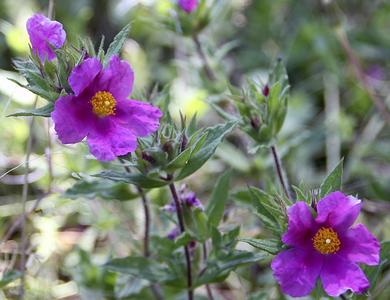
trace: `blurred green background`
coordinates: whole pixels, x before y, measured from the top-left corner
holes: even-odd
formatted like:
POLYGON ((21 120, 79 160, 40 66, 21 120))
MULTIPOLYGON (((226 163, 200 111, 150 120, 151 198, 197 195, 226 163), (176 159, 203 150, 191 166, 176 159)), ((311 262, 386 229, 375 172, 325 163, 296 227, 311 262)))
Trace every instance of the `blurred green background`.
MULTIPOLYGON (((302 184, 309 188, 315 188, 343 156, 345 161, 344 191, 365 200, 363 220, 381 240, 389 240, 390 146, 389 127, 378 112, 351 62, 351 55, 341 45, 346 36, 370 88, 381 101, 389 103, 390 25, 390 0, 348 0, 343 1, 221 0, 208 28, 199 35, 214 71, 226 74, 234 86, 242 86, 246 76, 264 78, 273 61, 280 56, 285 61, 292 89, 288 115, 278 145, 291 184, 302 184)), ((39 209, 29 217, 28 234, 31 239, 28 266, 28 296, 32 299, 141 299, 143 282, 137 282, 133 290, 126 289, 113 274, 106 273, 97 267, 111 255, 122 256, 138 250, 142 236, 143 215, 137 201, 123 201, 132 198, 132 190, 122 184, 98 183, 109 187, 83 197, 65 197, 62 193, 79 179, 98 172, 103 166, 90 156, 84 144, 65 146, 58 143, 49 121, 36 118, 32 132, 32 150, 30 174, 29 207, 44 193, 51 189, 51 194, 39 203, 39 209), (118 200, 104 201, 112 196, 118 200)), ((180 110, 189 116, 198 113, 202 125, 215 124, 222 121, 207 103, 214 93, 202 72, 202 65, 191 39, 182 37, 166 28, 161 20, 170 17, 175 4, 167 0, 56 0, 55 5, 55 19, 63 23, 70 42, 74 42, 88 35, 97 47, 103 34, 106 48, 123 25, 132 23, 132 30, 121 54, 134 68, 136 79, 134 94, 150 90, 156 84, 169 86, 172 114, 177 118, 180 110)), ((29 118, 5 117, 16 111, 30 108, 34 102, 35 96, 7 79, 22 80, 13 69, 12 58, 28 56, 29 50, 25 21, 35 12, 47 13, 47 1, 17 0, 0 0, 0 191, 0 233, 3 237, 20 214, 26 145, 29 134, 29 118)), ((272 161, 267 149, 251 155, 248 151, 251 141, 237 130, 217 151, 216 156, 186 182, 205 202, 214 183, 212 179, 230 166, 234 170, 234 189, 249 184, 263 187, 275 180, 272 161)), ((243 282, 233 273, 226 283, 216 287, 220 299, 247 299, 253 294, 278 299, 278 294, 270 272, 261 265, 242 272, 243 282)), ((261 234, 261 229, 248 211, 232 200, 226 213, 226 224, 242 224, 242 235, 253 236, 261 234)), ((18 230, 1 245, 0 270, 12 267, 18 258, 15 253, 19 234, 18 230)), ((150 194, 154 205, 153 233, 166 235, 166 222, 157 217, 161 205, 168 201, 165 190, 155 190, 150 194)), ((390 299, 389 274, 382 275, 373 299, 390 299)), ((2 293, 11 299, 14 292, 11 284, 2 293)))

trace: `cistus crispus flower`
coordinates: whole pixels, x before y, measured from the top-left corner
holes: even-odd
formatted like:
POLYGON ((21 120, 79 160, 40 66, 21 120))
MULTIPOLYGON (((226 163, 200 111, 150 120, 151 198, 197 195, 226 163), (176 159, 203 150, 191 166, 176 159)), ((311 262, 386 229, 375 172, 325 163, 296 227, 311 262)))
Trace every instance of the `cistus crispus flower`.
POLYGON ((179 0, 179 5, 186 13, 190 13, 194 11, 197 8, 198 4, 198 0, 179 0))
POLYGON ((288 208, 288 230, 282 237, 282 241, 291 248, 281 252, 274 258, 271 265, 274 276, 281 286, 283 292, 294 297, 301 297, 310 294, 319 278, 326 293, 333 297, 339 296, 348 290, 358 293, 362 293, 369 288, 369 281, 357 263, 363 263, 369 265, 378 265, 380 258, 380 245, 378 241, 368 230, 365 226, 361 224, 351 227, 359 215, 361 208, 361 201, 353 196, 347 196, 340 192, 333 192, 319 201, 317 205, 316 213, 304 202, 300 201, 288 208))
POLYGON ((103 68, 101 62, 96 58, 88 58, 74 68, 68 80, 74 94, 60 97, 55 103, 55 108, 51 115, 55 125, 55 130, 61 142, 65 144, 72 144, 82 141, 86 136, 90 151, 98 160, 105 161, 113 160, 118 156, 124 155, 135 150, 137 146, 137 137, 148 136, 159 128, 159 120, 162 114, 158 108, 144 102, 127 99, 132 90, 134 78, 133 72, 129 64, 113 55, 107 67, 103 68))
POLYGON ((40 59, 42 63, 46 60, 50 61, 56 57, 56 56, 52 48, 60 48, 64 45, 66 38, 66 33, 63 28, 62 24, 56 21, 53 21, 44 16, 40 14, 36 14, 29 18, 26 24, 27 31, 29 35, 32 50, 40 59))

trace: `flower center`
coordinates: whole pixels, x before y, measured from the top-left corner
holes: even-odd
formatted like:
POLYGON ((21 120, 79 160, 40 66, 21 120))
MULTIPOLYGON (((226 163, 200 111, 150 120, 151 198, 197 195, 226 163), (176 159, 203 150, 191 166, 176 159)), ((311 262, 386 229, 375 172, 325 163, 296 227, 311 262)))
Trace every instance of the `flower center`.
POLYGON ((109 92, 103 91, 99 91, 92 97, 91 102, 93 110, 93 112, 97 115, 101 117, 103 117, 116 114, 115 113, 116 101, 112 94, 109 92))
POLYGON ((319 252, 322 254, 333 254, 337 252, 340 248, 341 243, 336 232, 331 228, 325 227, 321 227, 317 232, 312 239, 314 248, 319 252))

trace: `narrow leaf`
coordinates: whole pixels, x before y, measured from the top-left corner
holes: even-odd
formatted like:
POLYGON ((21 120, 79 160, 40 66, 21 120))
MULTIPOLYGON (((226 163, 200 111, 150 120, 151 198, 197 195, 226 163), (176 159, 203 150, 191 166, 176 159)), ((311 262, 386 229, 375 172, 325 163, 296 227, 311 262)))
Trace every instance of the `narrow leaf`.
POLYGON ((51 112, 54 110, 54 106, 53 103, 49 103, 49 104, 39 108, 27 111, 17 112, 9 115, 6 117, 11 117, 30 116, 34 116, 49 117, 51 116, 51 112))
POLYGON ((104 58, 104 65, 106 65, 113 55, 115 55, 119 54, 128 36, 130 28, 130 25, 126 25, 115 37, 112 43, 110 44, 106 54, 104 58))
POLYGON ((267 240, 263 239, 247 238, 241 238, 243 239, 239 239, 239 241, 244 242, 256 248, 266 252, 274 255, 278 253, 281 250, 279 241, 277 240, 267 240))
POLYGON ((228 193, 231 175, 231 171, 227 171, 219 178, 212 192, 210 200, 206 208, 206 213, 208 216, 209 224, 214 226, 218 226, 223 216, 225 204, 228 198, 228 193))
POLYGON ((343 167, 343 158, 338 164, 332 171, 325 179, 322 183, 320 187, 320 191, 319 195, 321 199, 322 198, 326 195, 332 192, 341 190, 342 183, 343 167))
POLYGON ((98 177, 108 179, 114 181, 119 181, 137 185, 143 188, 152 188, 161 187, 166 185, 170 183, 169 182, 158 178, 146 176, 146 175, 139 173, 135 174, 131 174, 124 172, 113 171, 109 170, 111 171, 104 171, 98 174, 94 175, 94 177, 98 177))

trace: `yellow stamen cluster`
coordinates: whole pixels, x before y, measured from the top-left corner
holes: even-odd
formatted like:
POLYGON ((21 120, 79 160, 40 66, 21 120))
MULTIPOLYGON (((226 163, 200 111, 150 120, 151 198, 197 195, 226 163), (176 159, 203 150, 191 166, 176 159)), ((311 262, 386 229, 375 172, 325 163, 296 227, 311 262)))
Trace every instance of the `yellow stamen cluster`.
POLYGON ((115 113, 116 101, 112 94, 109 92, 103 91, 99 91, 92 97, 91 102, 93 110, 94 113, 101 117, 103 117, 116 114, 115 113))
POLYGON ((320 228, 312 239, 314 248, 319 252, 322 254, 333 254, 339 251, 341 243, 336 232, 331 228, 325 227, 321 227, 323 228, 320 228))

